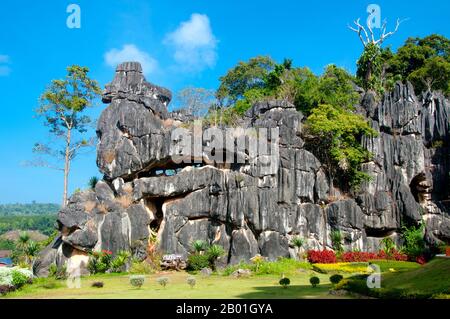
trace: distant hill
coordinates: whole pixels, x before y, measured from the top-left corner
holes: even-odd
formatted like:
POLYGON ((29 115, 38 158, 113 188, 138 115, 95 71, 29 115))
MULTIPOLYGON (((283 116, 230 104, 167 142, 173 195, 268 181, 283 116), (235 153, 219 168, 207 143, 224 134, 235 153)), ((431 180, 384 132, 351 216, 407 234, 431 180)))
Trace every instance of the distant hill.
MULTIPOLYGON (((2 235, 0 235, 0 239, 6 240, 17 241, 23 231, 20 230, 12 230, 7 232, 2 235)), ((29 231, 24 231, 25 232, 29 235, 31 240, 38 242, 46 240, 49 237, 36 230, 27 230, 29 231)))
POLYGON ((0 216, 27 216, 46 215, 50 215, 55 214, 60 210, 60 205, 56 204, 48 203, 30 203, 26 204, 18 203, 13 204, 0 204, 0 216))

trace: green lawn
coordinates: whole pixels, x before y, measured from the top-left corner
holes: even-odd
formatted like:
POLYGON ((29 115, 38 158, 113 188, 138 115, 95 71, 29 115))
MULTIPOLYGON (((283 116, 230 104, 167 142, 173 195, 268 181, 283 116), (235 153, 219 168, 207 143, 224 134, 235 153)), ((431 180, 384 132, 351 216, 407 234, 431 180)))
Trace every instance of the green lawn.
POLYGON ((290 277, 292 285, 285 289, 278 285, 279 276, 274 275, 260 275, 247 278, 235 278, 231 276, 225 276, 215 275, 205 278, 199 275, 195 276, 197 283, 194 288, 190 288, 185 280, 190 274, 183 272, 175 272, 146 276, 146 282, 140 289, 134 288, 130 285, 128 275, 99 275, 82 278, 81 289, 71 289, 67 288, 64 281, 59 281, 56 288, 49 289, 44 287, 51 279, 40 279, 32 285, 27 286, 18 291, 9 294, 4 298, 128 298, 132 299, 151 298, 176 298, 185 299, 206 298, 210 299, 219 298, 339 298, 328 293, 331 287, 328 275, 319 275, 322 284, 313 289, 309 283, 310 272, 302 271, 290 277), (164 288, 159 285, 155 279, 161 276, 169 277, 169 284, 164 288), (94 288, 90 285, 95 281, 104 281, 104 288, 94 288))
POLYGON ((347 280, 342 282, 341 287, 351 292, 379 298, 391 299, 412 298, 434 298, 437 294, 440 297, 450 297, 450 259, 446 258, 436 258, 422 266, 406 264, 405 263, 397 265, 387 263, 382 269, 381 289, 371 289, 367 287, 366 278, 358 276, 351 277, 347 280), (392 267, 395 271, 389 271, 392 267))
POLYGON ((447 290, 450 294, 450 259, 446 258, 436 258, 423 266, 409 271, 398 273, 387 273, 382 276, 383 287, 390 289, 402 289, 410 291, 408 292, 427 293, 438 293, 447 290))

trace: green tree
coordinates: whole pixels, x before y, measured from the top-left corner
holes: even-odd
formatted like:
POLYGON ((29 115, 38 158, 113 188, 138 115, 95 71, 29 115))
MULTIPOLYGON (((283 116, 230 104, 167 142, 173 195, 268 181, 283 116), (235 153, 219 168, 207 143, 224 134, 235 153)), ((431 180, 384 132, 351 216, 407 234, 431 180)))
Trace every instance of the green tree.
POLYGON ((449 85, 450 73, 450 40, 443 36, 437 34, 433 34, 422 38, 408 38, 403 46, 398 49, 396 53, 386 59, 387 68, 386 69, 386 77, 389 79, 400 80, 404 81, 409 80, 414 86, 417 94, 427 90, 442 90, 444 94, 449 95, 450 93, 449 85))
POLYGON ((49 131, 61 144, 54 141, 47 144, 36 143, 33 149, 35 153, 45 156, 50 156, 57 159, 58 163, 52 164, 46 160, 38 159, 31 164, 41 166, 59 170, 64 172, 63 207, 67 202, 67 197, 68 181, 71 163, 81 149, 93 145, 93 138, 88 140, 82 137, 88 130, 88 128, 92 121, 89 116, 82 113, 88 107, 92 106, 94 101, 101 92, 100 88, 97 82, 88 77, 89 68, 74 65, 67 68, 67 74, 65 79, 57 80, 53 80, 49 86, 41 96, 40 101, 40 106, 35 112, 44 118, 46 127, 49 127, 49 131), (75 139, 75 133, 81 136, 78 140, 75 139), (59 166, 59 160, 64 162, 63 167, 59 166))
POLYGON ((344 108, 327 104, 320 104, 318 107, 313 109, 311 115, 307 118, 305 138, 308 141, 307 146, 310 150, 320 161, 326 165, 329 178, 331 193, 333 189, 333 181, 337 173, 341 173, 340 179, 341 185, 347 184, 352 187, 356 187, 364 180, 368 180, 369 176, 360 170, 360 165, 371 158, 371 153, 361 146, 361 140, 362 136, 374 136, 377 134, 363 117, 344 108))
POLYGON ((220 77, 220 85, 216 93, 216 96, 220 104, 226 106, 234 105, 238 100, 244 98, 244 93, 251 89, 263 89, 267 86, 265 80, 267 76, 274 68, 276 64, 270 57, 264 56, 259 56, 252 58, 247 62, 239 62, 238 65, 228 71, 226 75, 220 77))

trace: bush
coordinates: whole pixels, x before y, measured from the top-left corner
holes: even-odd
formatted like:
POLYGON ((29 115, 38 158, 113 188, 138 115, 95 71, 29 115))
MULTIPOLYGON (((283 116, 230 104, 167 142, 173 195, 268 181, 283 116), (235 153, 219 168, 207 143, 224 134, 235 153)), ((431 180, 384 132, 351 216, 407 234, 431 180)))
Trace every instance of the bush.
MULTIPOLYGON (((15 267, 12 268, 0 267, 0 286, 5 286, 9 287, 13 290, 19 288, 28 283, 31 283, 33 279, 33 275, 31 271, 27 269, 15 267)), ((5 291, 6 291, 6 288, 1 288, 5 291)))
POLYGON ((153 274, 155 271, 155 269, 146 261, 132 261, 129 271, 130 274, 153 274))
POLYGON ((280 279, 279 283, 283 288, 287 288, 290 284, 290 279, 288 278, 284 278, 280 279))
POLYGON ((91 287, 99 288, 103 288, 104 287, 104 283, 102 282, 93 282, 91 285, 91 287))
POLYGON ((224 248, 218 245, 211 245, 206 251, 206 255, 208 258, 209 262, 209 266, 214 270, 215 270, 215 264, 216 260, 225 254, 224 248))
POLYGON ((402 230, 402 237, 404 241, 404 244, 402 248, 402 252, 408 256, 410 260, 415 261, 416 259, 424 254, 425 247, 424 234, 423 236, 424 228, 423 224, 418 227, 414 227, 409 228, 403 227, 402 230))
POLYGON ((128 251, 123 250, 118 252, 116 257, 111 261, 110 266, 111 271, 115 273, 119 273, 125 271, 126 265, 131 255, 128 251))
POLYGON ((186 281, 187 281, 187 284, 192 288, 194 288, 195 284, 196 286, 196 281, 195 277, 191 276, 189 276, 186 281))
POLYGON ((207 248, 207 243, 205 241, 201 240, 196 240, 192 242, 191 246, 195 253, 199 253, 203 251, 207 248))
POLYGON ((91 274, 101 273, 105 273, 106 271, 110 269, 111 265, 112 257, 112 251, 103 250, 100 252, 93 252, 90 254, 90 258, 88 264, 88 269, 91 274))
POLYGON ((49 276, 58 280, 63 280, 67 279, 67 266, 65 265, 61 267, 57 267, 57 265, 56 264, 52 264, 49 268, 49 276))
POLYGON ((15 288, 20 288, 26 284, 30 282, 30 278, 26 275, 23 273, 17 270, 13 270, 11 275, 12 277, 12 283, 15 288))
POLYGON ((194 271, 199 271, 204 268, 209 268, 210 264, 209 259, 207 255, 193 254, 192 254, 188 256, 187 265, 187 270, 194 271))
POLYGON ((314 276, 310 278, 310 283, 314 289, 317 285, 321 284, 320 283, 320 279, 318 277, 314 276))
POLYGON ((343 278, 343 276, 339 274, 335 274, 330 277, 330 281, 333 285, 337 285, 343 278))
POLYGON ((141 275, 131 275, 129 281, 130 279, 130 284, 134 287, 141 288, 145 281, 145 276, 141 275))
POLYGON ((336 256, 334 252, 335 251, 327 250, 318 251, 314 250, 309 250, 307 253, 307 257, 309 262, 312 263, 335 263, 336 261, 336 256))
POLYGON ((165 288, 169 281, 170 280, 166 277, 158 277, 160 278, 156 278, 158 279, 156 280, 158 284, 159 284, 165 288))
POLYGON ((338 230, 333 230, 330 235, 331 237, 333 249, 337 252, 340 253, 343 251, 342 242, 343 238, 342 237, 342 233, 338 230))

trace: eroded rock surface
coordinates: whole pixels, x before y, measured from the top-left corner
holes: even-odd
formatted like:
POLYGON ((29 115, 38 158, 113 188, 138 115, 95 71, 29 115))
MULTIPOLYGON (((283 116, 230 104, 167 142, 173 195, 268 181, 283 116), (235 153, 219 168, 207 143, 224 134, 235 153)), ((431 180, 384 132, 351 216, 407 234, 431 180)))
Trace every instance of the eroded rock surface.
POLYGON ((270 145, 276 144, 279 161, 274 171, 263 169, 262 155, 256 162, 241 154, 245 162, 226 165, 215 163, 208 155, 192 156, 198 162, 177 164, 172 158, 180 153, 172 133, 177 128, 188 125, 187 117, 179 112, 170 113, 166 110, 172 96, 168 90, 146 82, 139 64, 130 62, 118 66, 114 80, 106 86, 102 101, 109 104, 100 117, 98 124, 97 164, 104 177, 94 189, 74 194, 69 203, 59 214, 57 223, 62 236, 43 252, 35 267, 36 274, 44 275, 49 264, 72 257, 71 250, 82 252, 104 249, 113 251, 130 250, 138 258, 145 258, 148 241, 152 234, 158 238, 159 248, 165 253, 185 256, 191 251, 191 242, 198 239, 221 245, 228 253, 218 262, 222 264, 245 262, 258 253, 272 261, 281 256, 295 255, 289 244, 293 236, 304 237, 310 250, 331 247, 330 232, 338 229, 344 234, 344 245, 346 249, 377 250, 382 238, 391 235, 396 241, 403 222, 426 222, 426 238, 430 244, 450 239, 449 193, 449 128, 449 102, 440 93, 426 93, 423 98, 416 97, 410 84, 396 84, 395 89, 379 101, 369 92, 362 96, 360 109, 379 133, 378 137, 363 139, 363 145, 374 154, 373 161, 363 164, 364 170, 374 178, 363 184, 357 194, 342 194, 338 190, 330 197, 330 187, 325 168, 313 154, 305 149, 301 135, 303 116, 287 101, 269 101, 256 104, 246 114, 241 124, 245 128, 279 128, 279 140, 266 136, 270 145))

